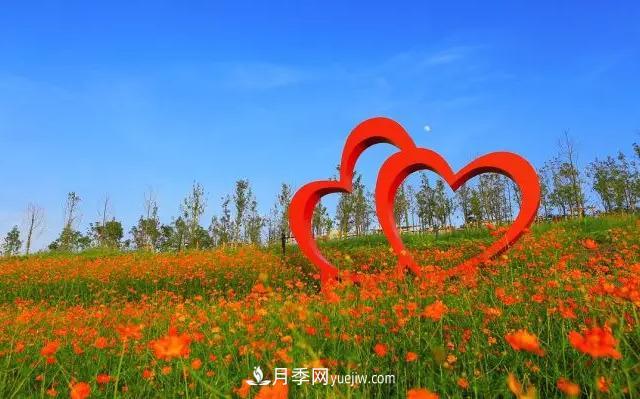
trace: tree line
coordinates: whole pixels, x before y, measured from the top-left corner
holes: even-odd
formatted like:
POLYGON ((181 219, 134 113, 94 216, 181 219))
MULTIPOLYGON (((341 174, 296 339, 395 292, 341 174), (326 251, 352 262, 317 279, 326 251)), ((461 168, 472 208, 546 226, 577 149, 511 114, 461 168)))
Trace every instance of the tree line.
MULTIPOLYGON (((290 238, 288 210, 293 192, 288 184, 283 183, 268 215, 261 215, 249 179, 236 180, 233 192, 221 198, 218 213, 203 227, 202 218, 208 205, 204 187, 195 181, 179 208, 179 214, 168 223, 162 223, 158 215, 158 202, 152 190, 145 194, 142 214, 126 235, 122 223, 110 214, 110 201, 108 196, 104 199, 97 220, 90 223, 86 233, 78 230, 82 198, 75 192, 68 193, 64 208, 63 225, 58 237, 47 246, 50 251, 74 252, 93 247, 155 251, 177 251, 225 246, 270 244, 290 238)), ((622 152, 590 162, 584 169, 579 167, 574 144, 566 132, 559 142, 557 154, 538 169, 542 192, 539 218, 546 219, 583 216, 600 212, 637 212, 640 205, 640 144, 633 144, 631 157, 622 152), (598 196, 595 202, 587 200, 588 189, 598 196)), ((421 172, 416 186, 405 181, 397 190, 394 211, 397 224, 404 230, 438 232, 458 224, 465 226, 477 226, 483 223, 501 224, 512 220, 518 212, 521 192, 511 180, 499 174, 482 174, 473 182, 467 182, 452 195, 440 178, 429 179, 429 175, 421 172)), ((321 201, 315 209, 312 220, 313 232, 316 237, 344 237, 368 234, 378 229, 372 193, 366 188, 361 175, 356 173, 351 194, 340 195, 333 217, 321 201)), ((26 208, 23 229, 14 226, 6 235, 2 243, 2 252, 5 257, 31 253, 33 241, 43 232, 45 209, 31 203, 26 208)))

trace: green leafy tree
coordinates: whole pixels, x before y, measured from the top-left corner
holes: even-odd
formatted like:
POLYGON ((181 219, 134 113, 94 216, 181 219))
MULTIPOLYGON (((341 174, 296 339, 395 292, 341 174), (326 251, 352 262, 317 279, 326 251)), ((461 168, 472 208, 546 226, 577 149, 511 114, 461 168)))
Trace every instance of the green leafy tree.
POLYGON ((257 201, 253 198, 252 198, 248 208, 248 211, 246 215, 245 226, 245 242, 255 245, 261 245, 262 231, 264 224, 264 219, 259 215, 257 207, 257 201))
POLYGON ((181 206, 182 216, 182 220, 184 223, 184 246, 188 248, 199 249, 201 244, 201 239, 203 238, 200 223, 200 219, 204 212, 207 204, 203 187, 198 183, 194 182, 190 193, 184 200, 181 206))
POLYGON ((230 207, 231 199, 228 195, 222 198, 222 203, 221 207, 222 211, 220 217, 213 216, 209 230, 213 245, 220 246, 224 246, 231 243, 234 240, 235 228, 230 207))
POLYGON ((433 219, 434 223, 433 226, 437 235, 439 230, 446 227, 451 224, 451 216, 454 210, 454 202, 446 193, 444 182, 438 178, 432 195, 433 219))
POLYGON ((175 231, 173 225, 169 224, 162 224, 160 227, 160 233, 157 246, 158 249, 163 252, 171 251, 175 250, 175 231))
POLYGON ((421 230, 426 230, 434 227, 435 220, 434 197, 434 191, 430 184, 428 177, 426 173, 420 173, 420 182, 419 189, 416 195, 417 212, 421 230))
POLYGON ((410 202, 408 197, 405 183, 402 183, 396 192, 395 196, 394 207, 394 214, 395 220, 397 225, 402 226, 409 226, 409 218, 410 202))
POLYGON ((108 248, 117 249, 121 247, 122 243, 121 241, 123 237, 123 228, 122 223, 114 219, 100 223, 90 224, 90 232, 95 242, 100 246, 108 248))
POLYGON ((328 212, 327 208, 320 201, 314 210, 312 218, 312 226, 313 232, 315 237, 319 237, 329 235, 331 231, 333 225, 333 221, 328 212))
POLYGON ((144 215, 141 215, 136 226, 131 227, 130 233, 137 249, 143 249, 148 251, 152 251, 159 248, 161 235, 160 222, 158 215, 158 206, 154 193, 150 191, 145 195, 144 208, 144 215))
POLYGON ((471 197, 473 189, 468 182, 459 187, 455 194, 462 214, 464 225, 469 225, 474 221, 472 217, 471 206, 471 197))
POLYGON ((289 237, 291 235, 290 231, 289 220, 289 209, 291 201, 292 195, 292 191, 290 186, 282 182, 280 193, 278 194, 277 201, 279 217, 280 233, 285 235, 285 237, 289 237))
POLYGON ((2 247, 2 251, 4 256, 9 257, 14 256, 19 254, 22 244, 20 237, 20 233, 18 227, 14 226, 7 234, 4 239, 2 247))
POLYGON ((235 210, 234 229, 234 234, 233 241, 237 243, 243 242, 246 236, 245 227, 247 210, 250 202, 251 190, 249 180, 240 180, 236 181, 235 191, 233 197, 233 201, 235 210))
POLYGON ((483 220, 495 223, 501 223, 505 221, 509 218, 510 206, 509 201, 506 195, 507 191, 507 185, 505 180, 502 175, 495 173, 487 173, 479 176, 478 190, 483 212, 483 220))
POLYGON ((473 189, 471 192, 469 200, 469 219, 478 227, 484 220, 483 208, 479 190, 473 189))
POLYGON ((187 231, 188 229, 187 224, 181 215, 180 217, 174 219, 171 224, 167 225, 163 224, 160 228, 160 233, 159 248, 163 251, 175 251, 179 252, 187 248, 187 231))
POLYGON ((67 196, 64 213, 65 215, 64 220, 65 220, 63 229, 59 237, 49 245, 49 249, 52 250, 67 252, 71 252, 85 249, 91 244, 91 238, 84 235, 75 229, 75 225, 79 219, 79 206, 81 199, 75 192, 70 192, 67 196))
POLYGON ((336 221, 338 232, 340 237, 346 237, 349 233, 351 229, 353 221, 353 212, 354 204, 352 198, 347 194, 342 193, 340 196, 338 203, 336 207, 336 221))
POLYGON ((629 161, 621 151, 616 158, 609 156, 603 160, 596 160, 589 165, 588 170, 588 174, 592 180, 592 186, 594 190, 600 197, 603 208, 606 212, 632 212, 636 210, 639 198, 638 187, 639 176, 637 168, 633 160, 629 161))
POLYGON ((371 196, 371 194, 366 191, 361 175, 357 175, 354 181, 352 193, 351 193, 353 225, 355 234, 358 235, 366 234, 370 228, 371 224, 371 218, 373 211, 371 196))

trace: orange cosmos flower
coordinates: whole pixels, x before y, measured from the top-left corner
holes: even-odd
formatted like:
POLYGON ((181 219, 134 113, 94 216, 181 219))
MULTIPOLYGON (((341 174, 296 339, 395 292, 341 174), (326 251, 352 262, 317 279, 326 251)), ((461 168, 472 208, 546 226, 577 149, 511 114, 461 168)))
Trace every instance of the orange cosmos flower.
POLYGON ((605 393, 609 392, 609 389, 610 385, 606 378, 604 376, 600 376, 597 380, 596 383, 597 389, 601 392, 605 393))
POLYGON ((374 351, 376 355, 380 357, 384 357, 387 354, 388 350, 387 346, 385 344, 379 343, 374 346, 374 351))
POLYGON ((578 396, 580 393, 580 386, 577 384, 565 378, 559 378, 557 382, 557 388, 564 393, 569 396, 578 396))
POLYGON ((191 363, 191 367, 195 370, 197 370, 201 368, 202 364, 202 360, 198 358, 195 358, 191 363))
POLYGON ((617 341, 612 334, 610 328, 606 327, 596 327, 583 331, 583 334, 573 331, 569 333, 568 338, 571 345, 579 351, 589 355, 595 358, 600 357, 610 357, 616 359, 621 359, 622 357, 621 353, 616 349, 617 341))
POLYGON ((537 336, 525 330, 518 330, 518 331, 511 333, 505 335, 505 339, 513 349, 518 351, 522 350, 536 354, 543 357, 545 353, 540 347, 537 336))
POLYGON ((446 305, 442 301, 438 300, 433 303, 425 307, 423 314, 424 317, 429 318, 435 321, 437 321, 441 319, 443 315, 447 313, 448 309, 446 305))
POLYGON ((597 244, 593 239, 587 238, 582 243, 582 244, 586 249, 593 250, 597 249, 598 245, 597 244))
POLYGON ((526 391, 524 391, 522 385, 515 376, 511 373, 509 373, 507 379, 507 385, 511 392, 519 399, 536 399, 536 390, 534 386, 529 386, 526 391))
POLYGON ((407 391, 407 399, 438 399, 439 397, 438 395, 426 389, 422 388, 414 388, 407 391))
POLYGON ((148 380, 152 379, 155 375, 155 374, 152 370, 146 369, 144 371, 143 369, 142 375, 143 379, 148 380))
POLYGON ((59 341, 55 340, 54 341, 50 341, 46 343, 43 347, 40 352, 42 356, 46 357, 50 357, 56 353, 59 348, 60 344, 59 341))
POLYGON ((138 340, 142 338, 142 325, 120 325, 115 328, 119 334, 122 341, 126 342, 130 339, 134 340, 138 340))
POLYGON ((98 374, 96 377, 96 382, 99 384, 108 384, 110 381, 110 375, 106 374, 98 374))
POLYGON ((107 338, 103 337, 99 336, 101 337, 96 338, 95 343, 94 341, 94 346, 99 349, 103 349, 107 347, 108 346, 108 342, 107 338))
POLYGON ((157 359, 169 360, 176 358, 188 357, 189 353, 190 337, 186 334, 178 334, 176 328, 170 328, 168 335, 157 340, 151 342, 151 346, 157 359))
POLYGON ((405 359, 408 362, 412 362, 417 360, 418 359, 418 355, 414 352, 407 352, 405 359))
POLYGON ((464 390, 468 389, 470 385, 467 379, 463 377, 460 377, 457 382, 457 385, 464 390))
POLYGON ((288 399, 288 386, 282 383, 282 381, 278 380, 275 385, 271 386, 267 385, 262 387, 258 393, 255 397, 255 399, 288 399))
POLYGON ((84 382, 78 382, 74 384, 72 384, 70 391, 70 398, 73 399, 85 399, 89 397, 91 390, 89 384, 88 384, 84 382))
POLYGON ((243 399, 247 398, 249 396, 250 392, 251 385, 248 384, 246 379, 244 380, 243 380, 240 387, 238 388, 233 388, 234 393, 239 397, 243 399))

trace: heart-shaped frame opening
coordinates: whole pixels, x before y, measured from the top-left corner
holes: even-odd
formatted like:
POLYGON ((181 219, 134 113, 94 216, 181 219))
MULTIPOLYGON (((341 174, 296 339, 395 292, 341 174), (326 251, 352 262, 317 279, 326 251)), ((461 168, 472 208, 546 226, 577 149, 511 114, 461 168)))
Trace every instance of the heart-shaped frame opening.
POLYGON ((540 201, 540 184, 536 171, 528 161, 516 154, 508 152, 496 152, 484 155, 474 160, 455 174, 444 158, 434 151, 422 148, 415 148, 392 155, 385 161, 378 175, 375 191, 376 209, 380 225, 398 259, 398 272, 403 273, 406 268, 420 277, 420 268, 411 254, 406 249, 396 225, 394 213, 394 206, 396 191, 405 179, 412 173, 422 170, 429 170, 437 174, 455 191, 463 184, 472 178, 484 173, 499 173, 513 180, 521 191, 521 202, 519 214, 504 235, 479 254, 446 271, 445 275, 452 275, 466 271, 473 271, 483 262, 503 252, 522 235, 535 219, 540 201))

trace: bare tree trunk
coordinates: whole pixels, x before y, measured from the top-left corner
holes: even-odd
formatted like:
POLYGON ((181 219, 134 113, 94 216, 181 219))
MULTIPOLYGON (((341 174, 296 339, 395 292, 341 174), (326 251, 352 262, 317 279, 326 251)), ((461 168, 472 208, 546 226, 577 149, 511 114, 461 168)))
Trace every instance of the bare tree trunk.
POLYGON ((44 218, 44 210, 31 202, 27 207, 25 216, 27 227, 26 255, 29 255, 31 248, 33 239, 41 232, 43 226, 44 218))
POLYGON ((571 208, 575 206, 575 210, 579 215, 580 217, 584 216, 584 205, 581 198, 581 188, 579 187, 577 166, 575 160, 575 147, 573 142, 570 138, 567 131, 565 129, 561 146, 566 154, 568 162, 572 169, 570 177, 571 181, 572 189, 574 196, 571 208))

